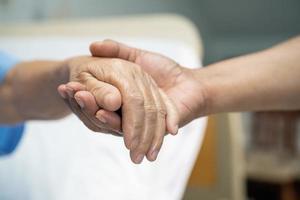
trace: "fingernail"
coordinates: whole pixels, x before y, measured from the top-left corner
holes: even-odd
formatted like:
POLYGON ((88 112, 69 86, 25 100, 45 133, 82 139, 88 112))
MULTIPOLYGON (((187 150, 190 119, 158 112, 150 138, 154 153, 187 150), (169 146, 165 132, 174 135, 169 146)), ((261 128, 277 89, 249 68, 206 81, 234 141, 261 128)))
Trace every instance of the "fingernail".
POLYGON ((97 114, 96 117, 98 120, 105 124, 106 122, 107 124, 107 120, 100 114, 97 114))
POLYGON ((84 108, 84 104, 82 100, 80 98, 76 97, 75 98, 76 102, 78 103, 81 108, 84 108))
POLYGON ((67 97, 65 93, 63 92, 58 90, 59 93, 62 98, 66 99, 67 97))
POLYGON ((67 86, 66 87, 67 92, 69 96, 69 97, 73 98, 74 92, 75 91, 71 88, 67 86))
POLYGON ((144 157, 144 155, 142 154, 138 154, 138 156, 136 156, 135 160, 134 160, 136 164, 140 164, 142 161, 144 157))
POLYGON ((173 130, 171 134, 173 135, 177 135, 179 127, 177 126, 179 125, 176 125, 173 130))
POLYGON ((158 155, 159 150, 158 152, 158 150, 154 150, 151 154, 150 157, 151 161, 157 160, 156 159, 158 155))

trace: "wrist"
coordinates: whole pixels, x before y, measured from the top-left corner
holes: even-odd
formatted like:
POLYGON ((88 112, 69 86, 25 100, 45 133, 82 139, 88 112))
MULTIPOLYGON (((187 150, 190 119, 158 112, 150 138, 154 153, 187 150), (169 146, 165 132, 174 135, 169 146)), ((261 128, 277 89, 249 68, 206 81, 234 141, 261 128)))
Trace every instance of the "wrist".
POLYGON ((54 85, 56 89, 60 84, 64 84, 68 82, 69 82, 70 76, 70 70, 67 59, 66 61, 62 61, 56 62, 55 67, 52 74, 53 85, 54 85))
POLYGON ((192 86, 193 90, 197 96, 193 100, 196 105, 196 109, 194 114, 194 118, 196 118, 204 116, 211 114, 211 100, 212 100, 211 96, 210 87, 209 88, 210 83, 209 76, 206 68, 201 68, 199 69, 189 69, 189 73, 192 81, 192 86))
POLYGON ((1 113, 5 113, 5 116, 1 117, 1 123, 8 123, 8 124, 12 123, 16 123, 22 121, 23 121, 23 119, 19 112, 17 110, 14 103, 15 99, 17 99, 18 98, 13 91, 14 91, 13 84, 13 80, 14 68, 13 68, 7 73, 3 81, 0 86, 0 92, 1 96, 0 101, 1 105, 6 105, 4 106, 0 106, 1 113))
POLYGON ((222 71, 222 69, 218 69, 219 67, 219 63, 217 63, 203 68, 197 69, 194 74, 196 81, 197 86, 197 90, 195 91, 200 91, 200 95, 201 94, 203 99, 203 103, 199 105, 202 111, 200 116, 205 116, 225 111, 223 107, 228 108, 229 105, 225 105, 227 101, 225 100, 228 98, 224 98, 223 86, 226 85, 227 79, 227 73, 226 71, 222 71))
POLYGON ((255 105, 259 100, 253 97, 257 97, 257 93, 260 88, 260 84, 264 78, 265 74, 263 71, 261 66, 265 66, 264 53, 255 53, 218 62, 198 70, 196 74, 198 81, 202 83, 205 93, 206 104, 207 110, 207 114, 212 114, 226 112, 246 111, 255 107, 255 105))
POLYGON ((60 97, 57 91, 57 87, 62 83, 66 83, 69 79, 68 67, 64 62, 56 61, 34 61, 32 62, 24 62, 17 65, 8 75, 11 91, 11 101, 16 112, 20 117, 22 121, 33 119, 56 119, 66 115, 69 111, 67 107, 60 97))
POLYGON ((182 75, 177 78, 179 87, 178 88, 182 90, 183 94, 180 98, 178 108, 180 111, 180 116, 181 126, 197 118, 210 114, 210 100, 209 96, 207 80, 206 71, 204 68, 198 69, 191 69, 182 67, 182 75))

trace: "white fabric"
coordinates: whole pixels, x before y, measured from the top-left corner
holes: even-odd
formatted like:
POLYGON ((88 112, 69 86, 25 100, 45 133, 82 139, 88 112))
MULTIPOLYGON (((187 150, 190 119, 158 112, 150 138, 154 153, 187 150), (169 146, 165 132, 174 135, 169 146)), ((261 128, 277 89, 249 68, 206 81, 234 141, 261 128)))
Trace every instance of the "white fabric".
MULTIPOLYGON (((184 190, 200 146, 202 142, 206 122, 206 118, 198 119, 181 129, 177 136, 166 136, 157 161, 152 163, 145 160, 141 165, 135 165, 130 161, 128 152, 125 147, 121 138, 89 131, 75 116, 72 115, 64 119, 55 121, 36 121, 27 123, 27 128, 23 140, 14 155, 0 158, 0 199, 7 200, 83 200, 107 199, 118 200, 151 200, 172 200, 181 199, 184 190)), ((3 50, 16 55, 23 59, 49 58, 60 59, 75 55, 88 54, 88 46, 91 41, 104 39, 101 37, 90 37, 86 38, 72 37, 42 37, 40 38, 0 38, 0 46, 3 50)), ((192 49, 177 41, 142 38, 138 39, 122 38, 113 38, 138 47, 162 53, 173 58, 185 66, 196 67, 201 65, 199 57, 192 49)))

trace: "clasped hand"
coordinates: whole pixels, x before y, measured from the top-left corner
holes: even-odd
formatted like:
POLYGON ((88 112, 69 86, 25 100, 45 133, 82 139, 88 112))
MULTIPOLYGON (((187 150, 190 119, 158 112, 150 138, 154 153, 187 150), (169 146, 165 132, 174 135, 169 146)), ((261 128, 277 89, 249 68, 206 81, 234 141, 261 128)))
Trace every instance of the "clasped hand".
POLYGON ((107 39, 106 41, 93 43, 90 47, 93 57, 85 56, 72 58, 65 62, 70 74, 69 82, 59 86, 58 90, 71 109, 83 122, 88 128, 96 132, 100 132, 123 136, 125 145, 130 151, 130 157, 134 163, 141 163, 145 155, 149 161, 155 161, 162 145, 164 136, 168 133, 175 135, 178 131, 178 127, 183 125, 195 118, 199 108, 199 102, 203 102, 203 95, 194 93, 192 88, 196 85, 192 70, 182 67, 172 60, 161 55, 133 48, 127 46, 107 39))

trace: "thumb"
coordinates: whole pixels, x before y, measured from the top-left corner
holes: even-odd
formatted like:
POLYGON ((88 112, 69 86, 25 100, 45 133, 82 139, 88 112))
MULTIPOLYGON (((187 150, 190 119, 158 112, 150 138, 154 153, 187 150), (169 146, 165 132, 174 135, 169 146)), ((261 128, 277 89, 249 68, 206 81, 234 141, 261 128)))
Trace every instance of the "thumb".
POLYGON ((130 47, 124 44, 111 40, 105 40, 103 41, 95 42, 90 45, 90 51, 92 55, 98 57, 102 57, 117 58, 125 60, 132 62, 135 62, 137 57, 143 53, 145 51, 136 48, 130 47))

